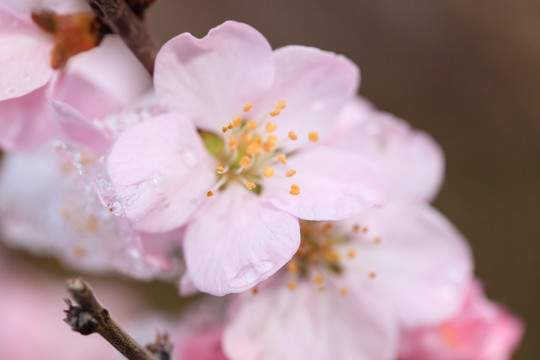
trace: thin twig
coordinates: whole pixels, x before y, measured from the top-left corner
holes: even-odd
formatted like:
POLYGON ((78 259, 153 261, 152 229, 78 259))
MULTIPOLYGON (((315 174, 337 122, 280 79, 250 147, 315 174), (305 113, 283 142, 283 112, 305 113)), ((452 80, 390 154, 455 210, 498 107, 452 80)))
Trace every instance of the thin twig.
POLYGON ((153 74, 154 63, 157 52, 157 46, 148 31, 144 23, 130 8, 124 0, 86 0, 93 10, 96 16, 102 21, 115 33, 119 35, 128 47, 140 61, 150 74, 153 74))
POLYGON ((112 319, 108 311, 97 300, 91 288, 85 281, 80 278, 67 280, 67 288, 71 296, 78 306, 73 306, 69 300, 67 300, 69 308, 66 312, 66 318, 64 321, 70 325, 73 330, 85 335, 96 333, 100 335, 112 345, 129 360, 158 360, 132 338, 117 324, 112 319))

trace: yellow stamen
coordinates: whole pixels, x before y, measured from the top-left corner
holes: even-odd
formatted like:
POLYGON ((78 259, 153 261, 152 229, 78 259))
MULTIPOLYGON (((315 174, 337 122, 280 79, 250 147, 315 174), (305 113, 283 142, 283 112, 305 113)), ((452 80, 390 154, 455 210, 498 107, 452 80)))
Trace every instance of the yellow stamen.
POLYGON ((360 229, 360 225, 358 224, 354 224, 353 229, 353 231, 358 232, 360 229))
POLYGON ((227 127, 229 128, 227 129, 233 129, 234 127, 233 123, 229 123, 227 127))
POLYGON ((249 120, 246 122, 246 126, 249 131, 251 131, 257 128, 258 125, 256 121, 254 120, 249 120))
POLYGON ((297 136, 295 132, 291 131, 288 133, 288 137, 292 140, 295 141, 293 140, 297 140, 298 137, 297 136))
POLYGON ((305 224, 301 226, 301 232, 304 233, 309 233, 311 231, 311 227, 309 225, 305 225, 305 224))
POLYGON ((76 245, 73 250, 76 257, 80 258, 84 258, 87 254, 87 250, 83 247, 80 245, 76 245))
POLYGON ((340 294, 343 296, 347 295, 347 289, 345 288, 341 288, 340 290, 340 294))
POLYGON ((240 159, 239 164, 239 165, 243 167, 245 169, 250 166, 251 160, 249 156, 244 156, 240 159))
POLYGON ((300 193, 300 187, 297 185, 291 185, 291 187, 289 193, 292 195, 299 195, 300 193))
POLYGON ((278 101, 278 102, 275 107, 276 109, 281 110, 285 108, 286 106, 286 102, 285 100, 282 100, 278 101))
POLYGON ((298 271, 298 265, 294 262, 290 262, 288 265, 288 272, 293 273, 297 273, 298 271))
POLYGON ((267 166, 263 169, 263 173, 266 178, 269 178, 273 176, 274 172, 274 171, 271 167, 267 166))
POLYGON ((296 171, 292 169, 290 171, 289 169, 286 173, 286 176, 289 177, 291 177, 296 174, 296 171))
POLYGON ((318 284, 321 284, 324 280, 323 276, 319 274, 317 274, 314 278, 314 282, 318 284))
POLYGON ((308 135, 309 140, 313 142, 317 142, 319 138, 319 134, 316 132, 310 132, 308 135))
POLYGON ((381 243, 382 241, 382 237, 380 236, 376 236, 374 239, 374 243, 377 244, 381 243))
POLYGON ((239 144, 237 138, 233 135, 231 135, 228 139, 228 145, 230 149, 234 149, 238 147, 239 144))
POLYGON ((257 295, 259 291, 258 287, 254 287, 252 290, 252 294, 255 295, 257 295))
POLYGON ((369 275, 370 278, 372 279, 376 277, 376 273, 374 272, 370 272, 369 275))
POLYGON ((265 127, 265 130, 268 132, 272 132, 276 130, 277 129, 277 125, 274 123, 268 122, 265 127))
POLYGON ((252 182, 247 182, 245 186, 246 186, 246 188, 251 190, 255 188, 256 186, 256 184, 252 182))
POLYGON ((277 158, 280 163, 285 164, 287 163, 287 160, 285 155, 279 155, 278 158, 277 158))
POLYGON ((225 133, 227 132, 228 128, 227 126, 223 126, 222 128, 222 132, 225 133))
POLYGON ((350 249, 347 253, 348 258, 351 259, 355 258, 356 254, 355 250, 354 249, 350 249))
POLYGON ((278 109, 274 110, 269 113, 272 117, 274 117, 280 114, 280 110, 278 109))
POLYGON ((252 104, 249 102, 245 104, 243 109, 245 113, 246 112, 248 111, 252 108, 252 104))
POLYGON ((238 116, 234 118, 233 121, 234 126, 236 127, 240 126, 240 125, 242 121, 242 119, 238 116))
POLYGON ((329 222, 328 222, 326 223, 325 223, 321 229, 322 232, 326 232, 330 230, 333 226, 333 224, 329 222))
POLYGON ((278 139, 277 136, 272 135, 268 135, 267 138, 266 142, 272 145, 272 146, 276 144, 278 139))
POLYGON ((369 230, 369 228, 367 227, 363 227, 362 230, 363 233, 367 233, 369 230))
POLYGON ((215 169, 217 173, 221 174, 225 172, 225 170, 223 166, 217 166, 216 169, 215 169))
POLYGON ((325 287, 323 286, 319 286, 318 289, 318 291, 323 292, 325 289, 325 287))
POLYGON ((88 216, 83 224, 83 229, 89 232, 96 232, 99 228, 99 226, 96 219, 93 215, 89 215, 91 216, 88 216))
POLYGON ((288 286, 290 290, 295 290, 296 288, 296 283, 291 281, 291 282, 288 283, 288 286))
POLYGON ((210 197, 214 195, 213 191, 209 190, 211 191, 208 191, 206 195, 208 196, 206 197, 210 197))
POLYGON ((261 146, 259 142, 252 142, 248 147, 246 150, 246 154, 250 156, 260 154, 261 150, 261 146))

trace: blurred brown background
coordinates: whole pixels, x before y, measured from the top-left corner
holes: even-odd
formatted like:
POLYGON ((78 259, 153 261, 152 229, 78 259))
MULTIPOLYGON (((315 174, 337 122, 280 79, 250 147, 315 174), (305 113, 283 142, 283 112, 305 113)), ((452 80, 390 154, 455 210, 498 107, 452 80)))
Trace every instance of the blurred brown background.
POLYGON ((344 54, 358 63, 362 71, 361 94, 383 109, 410 121, 413 125, 429 132, 440 142, 447 156, 447 175, 445 184, 436 204, 461 230, 470 240, 475 254, 477 274, 483 279, 489 296, 505 304, 527 322, 526 339, 514 359, 540 359, 540 209, 540 0, 455 0, 449 1, 417 0, 158 0, 148 13, 150 26, 160 43, 181 32, 188 31, 201 38, 209 29, 228 19, 246 22, 260 30, 275 48, 288 44, 310 45, 344 54))

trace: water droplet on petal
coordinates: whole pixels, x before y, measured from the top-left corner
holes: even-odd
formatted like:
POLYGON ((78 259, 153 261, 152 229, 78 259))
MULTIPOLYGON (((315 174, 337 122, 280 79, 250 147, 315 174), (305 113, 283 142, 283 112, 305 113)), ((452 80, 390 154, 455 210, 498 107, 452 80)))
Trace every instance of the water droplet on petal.
POLYGON ((189 150, 185 150, 182 156, 185 164, 189 167, 194 167, 196 164, 198 159, 194 151, 187 149, 189 150))

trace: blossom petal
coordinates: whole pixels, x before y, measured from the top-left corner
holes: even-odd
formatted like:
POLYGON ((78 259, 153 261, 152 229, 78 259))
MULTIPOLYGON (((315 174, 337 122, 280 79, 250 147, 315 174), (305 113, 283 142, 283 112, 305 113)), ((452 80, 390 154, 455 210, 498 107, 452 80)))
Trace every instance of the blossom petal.
POLYGON ((300 240, 299 225, 296 218, 271 206, 261 204, 260 199, 246 190, 234 186, 217 194, 208 201, 188 227, 185 234, 184 247, 186 262, 193 284, 202 291, 215 295, 223 295, 228 293, 245 291, 273 274, 291 258, 298 248, 300 240))
POLYGON ((265 99, 269 112, 279 100, 286 100, 286 108, 281 111, 280 115, 275 117, 275 121, 278 126, 276 133, 280 138, 286 138, 289 131, 293 131, 299 136, 297 141, 288 144, 292 147, 298 147, 308 142, 308 134, 313 131, 318 132, 322 139, 327 135, 341 108, 348 100, 352 99, 358 88, 359 82, 359 70, 355 64, 343 56, 309 47, 301 46, 288 46, 275 50, 273 55, 276 65, 274 84, 271 92, 265 99))
POLYGON ((353 263, 349 262, 351 269, 344 274, 350 276, 349 282, 376 292, 382 298, 387 299, 395 310, 402 326, 411 327, 436 323, 448 317, 457 311, 461 305, 472 275, 472 261, 470 251, 466 241, 448 220, 428 205, 421 203, 393 203, 379 209, 375 209, 354 220, 366 228, 366 233, 361 232, 356 236, 357 255, 353 263), (358 274, 365 274, 365 281, 359 281, 358 274), (376 278, 368 279, 368 273, 376 273, 376 278))
POLYGON ((181 34, 165 44, 157 55, 154 76, 154 82, 158 99, 173 109, 192 119, 197 126, 212 131, 219 131, 222 125, 228 124, 234 117, 242 114, 244 104, 251 102, 270 87, 273 76, 273 65, 270 45, 260 33, 248 25, 231 21, 227 22, 213 29, 202 39, 198 39, 187 33, 181 34))
POLYGON ((150 119, 134 126, 123 133, 116 142, 107 160, 107 170, 119 201, 122 211, 138 230, 148 232, 166 232, 182 226, 206 197, 205 193, 212 187, 216 180, 212 162, 199 137, 190 121, 174 113, 168 113, 150 119))
POLYGON ((51 118, 49 105, 46 100, 45 93, 46 85, 30 93, 23 96, 5 100, 0 102, 0 148, 10 151, 19 150, 29 150, 37 148, 57 130, 57 128, 51 118))
POLYGON ((0 8, 0 59, 0 67, 2 70, 2 76, 0 76, 0 101, 22 96, 31 92, 45 85, 50 79, 53 73, 50 63, 50 59, 52 47, 52 42, 46 35, 42 33, 34 26, 25 23, 13 15, 0 8))
POLYGON ((237 298, 232 307, 231 319, 224 331, 223 342, 224 351, 229 358, 240 360, 270 360, 274 359, 287 360, 326 360, 330 359, 351 360, 392 360, 396 358, 398 338, 397 328, 390 313, 382 304, 360 294, 349 293, 345 296, 340 295, 339 289, 332 286, 326 287, 324 291, 318 291, 317 287, 308 282, 301 282, 293 292, 286 287, 262 286, 256 295, 246 293, 237 298))
POLYGON ((347 111, 340 116, 350 118, 355 124, 349 127, 334 142, 335 146, 348 150, 357 152, 371 160, 384 175, 389 185, 389 196, 394 199, 406 199, 430 201, 435 197, 442 183, 444 172, 444 156, 440 147, 427 133, 412 129, 405 121, 398 119, 391 115, 365 106, 349 106, 347 111))
POLYGON ((386 189, 381 177, 368 162, 352 153, 325 147, 320 146, 291 156, 286 165, 277 165, 275 176, 265 181, 262 196, 264 200, 302 219, 311 220, 339 220, 359 214, 374 206, 382 205, 385 201, 386 189), (300 189, 300 195, 291 195, 289 191, 292 185, 298 185, 300 189), (284 173, 290 169, 296 170, 296 174, 291 177, 282 176, 278 171, 284 173))

